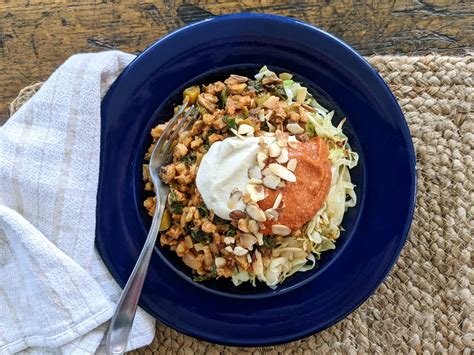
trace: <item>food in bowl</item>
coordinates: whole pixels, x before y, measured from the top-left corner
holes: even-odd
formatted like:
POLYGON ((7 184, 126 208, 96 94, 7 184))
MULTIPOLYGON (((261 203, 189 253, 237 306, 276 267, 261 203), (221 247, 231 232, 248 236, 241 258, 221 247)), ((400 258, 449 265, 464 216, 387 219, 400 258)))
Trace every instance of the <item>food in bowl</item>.
MULTIPOLYGON (((255 285, 258 280, 273 288, 293 274, 313 269, 322 252, 333 249, 342 229, 341 225, 346 209, 355 206, 357 201, 349 170, 358 164, 358 154, 351 150, 347 137, 343 132, 344 119, 335 127, 332 122, 334 114, 319 104, 310 92, 289 73, 276 74, 265 66, 252 78, 232 74, 225 80, 187 88, 183 93, 183 100, 198 107, 198 116, 188 131, 180 133, 178 142, 174 148, 172 164, 162 167, 159 175, 161 180, 170 187, 166 210, 162 221, 160 243, 174 251, 193 272, 195 282, 216 278, 230 278, 236 286, 248 281, 255 285)), ((144 159, 149 160, 155 143, 165 128, 166 123, 157 125, 151 132, 153 140, 144 159)), ((156 196, 150 196, 143 202, 150 216, 154 213, 156 196)), ((153 193, 153 185, 148 174, 148 165, 144 164, 145 191, 153 193)))

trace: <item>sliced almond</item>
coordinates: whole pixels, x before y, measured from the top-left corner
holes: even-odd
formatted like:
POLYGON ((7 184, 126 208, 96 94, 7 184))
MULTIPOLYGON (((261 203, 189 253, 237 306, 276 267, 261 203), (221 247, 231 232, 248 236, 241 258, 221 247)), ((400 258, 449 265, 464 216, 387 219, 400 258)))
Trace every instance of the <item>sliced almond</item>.
POLYGON ((238 131, 232 128, 230 129, 232 133, 235 133, 233 134, 243 140, 247 139, 246 138, 240 134, 239 135, 238 131))
POLYGON ((233 237, 224 237, 224 243, 227 245, 234 244, 235 242, 235 238, 233 237))
POLYGON ((245 212, 240 210, 234 210, 229 213, 229 217, 233 220, 239 220, 246 217, 247 216, 245 212))
POLYGON ((264 182, 262 180, 258 179, 249 179, 248 182, 248 184, 259 185, 260 185, 264 182))
POLYGON ((305 132, 304 128, 302 128, 299 124, 295 123, 288 123, 286 127, 289 132, 295 135, 301 134, 305 132))
POLYGON ((291 229, 288 227, 283 225, 275 224, 276 225, 272 225, 272 233, 278 235, 282 236, 286 236, 290 234, 291 233, 291 229))
POLYGON ((282 200, 282 193, 279 193, 276 198, 275 200, 272 208, 275 209, 277 209, 279 207, 282 200))
POLYGON ((247 77, 234 74, 232 74, 231 73, 230 78, 234 79, 235 82, 244 83, 248 81, 250 79, 248 78, 247 77))
POLYGON ((285 180, 290 182, 294 182, 296 181, 296 177, 293 173, 293 172, 289 170, 285 167, 279 164, 273 163, 272 162, 269 166, 270 170, 276 175, 285 180))
POLYGON ((230 245, 226 247, 223 249, 230 253, 233 253, 233 249, 230 245))
POLYGON ((249 232, 250 232, 255 235, 255 234, 259 232, 259 227, 258 222, 254 221, 256 220, 250 219, 248 223, 248 228, 249 232))
POLYGON ((257 179, 261 180, 262 178, 262 172, 258 165, 254 165, 250 167, 248 171, 248 175, 249 179, 257 179))
POLYGON ((288 146, 288 142, 287 138, 281 138, 277 139, 277 144, 282 148, 284 148, 288 146))
POLYGON ((279 188, 284 188, 286 185, 285 181, 281 180, 279 184, 278 185, 279 188))
POLYGON ((239 218, 238 225, 238 229, 243 232, 246 233, 248 233, 249 232, 248 227, 248 219, 244 218, 240 219, 239 218))
POLYGON ((267 154, 264 152, 258 152, 257 155, 257 159, 258 165, 262 170, 265 167, 266 161, 268 158, 267 154))
POLYGON ((243 248, 248 249, 250 250, 257 241, 256 237, 250 234, 246 234, 246 233, 240 235, 240 243, 243 248))
POLYGON ((292 148, 296 149, 298 148, 300 143, 297 138, 296 136, 292 135, 291 134, 288 138, 288 146, 290 146, 292 148))
POLYGON ((266 118, 266 122, 270 133, 276 132, 275 131, 276 129, 274 125, 270 123, 268 119, 265 117, 266 118))
POLYGON ((258 113, 257 117, 258 117, 259 120, 263 122, 264 120, 265 122, 265 118, 264 111, 262 108, 258 113))
POLYGON ((237 204, 242 197, 242 193, 238 188, 234 188, 230 194, 230 197, 228 202, 227 205, 229 209, 234 209, 237 204))
POLYGON ((259 251, 257 249, 255 252, 255 260, 252 264, 252 268, 255 275, 256 275, 260 278, 264 277, 264 269, 263 264, 262 257, 259 251))
POLYGON ((255 236, 257 240, 257 242, 259 246, 263 245, 263 233, 259 233, 255 234, 255 236))
POLYGON ((252 184, 248 184, 247 186, 247 190, 250 195, 250 198, 253 200, 251 201, 257 202, 262 200, 265 198, 264 189, 262 185, 252 184))
POLYGON ((297 166, 297 160, 295 159, 291 159, 288 161, 287 168, 287 169, 294 172, 297 166))
POLYGON ((260 131, 260 135, 261 133, 263 137, 273 137, 275 136, 274 132, 260 131))
POLYGON ((273 175, 273 174, 269 168, 268 167, 262 170, 263 177, 264 176, 273 175))
POLYGON ((283 148, 282 147, 280 156, 276 159, 277 162, 281 164, 284 164, 288 162, 289 156, 287 148, 283 148))
POLYGON ((237 132, 242 135, 246 135, 252 133, 254 133, 255 130, 254 129, 251 125, 245 124, 241 124, 240 126, 239 124, 238 130, 237 132))
POLYGON ((299 142, 297 141, 288 141, 288 146, 294 149, 298 149, 299 145, 299 142))
POLYGON ((275 142, 274 142, 270 144, 268 148, 269 154, 269 156, 275 158, 280 156, 281 151, 281 147, 275 142))
POLYGON ((277 176, 272 174, 272 175, 265 176, 262 181, 264 186, 271 189, 276 189, 281 181, 280 177, 277 176))
POLYGON ((272 76, 267 76, 263 77, 261 82, 262 82, 263 85, 282 84, 282 79, 279 78, 275 75, 270 75, 272 76))
POLYGON ((309 136, 305 133, 301 134, 298 134, 296 137, 298 141, 303 142, 307 142, 309 140, 309 136))
POLYGON ((288 134, 281 131, 283 130, 279 129, 275 132, 276 137, 276 141, 278 145, 282 148, 287 147, 288 143, 288 134))
POLYGON ((246 204, 250 203, 252 200, 252 199, 249 193, 248 192, 244 192, 243 195, 243 202, 246 204))
POLYGON ((222 267, 226 265, 227 263, 226 259, 222 257, 218 257, 216 258, 215 259, 215 263, 216 267, 222 267))
POLYGON ((250 254, 247 254, 247 257, 246 255, 248 263, 252 263, 252 258, 250 254))
POLYGON ((248 252, 248 250, 243 248, 239 246, 236 246, 233 251, 234 255, 241 256, 246 255, 248 252))
POLYGON ((250 204, 246 206, 246 211, 250 218, 251 218, 259 222, 264 222, 266 221, 266 217, 264 212, 257 206, 255 205, 250 204))
POLYGON ((268 209, 266 210, 265 211, 265 216, 266 216, 268 220, 277 220, 279 217, 279 213, 274 209, 268 209))

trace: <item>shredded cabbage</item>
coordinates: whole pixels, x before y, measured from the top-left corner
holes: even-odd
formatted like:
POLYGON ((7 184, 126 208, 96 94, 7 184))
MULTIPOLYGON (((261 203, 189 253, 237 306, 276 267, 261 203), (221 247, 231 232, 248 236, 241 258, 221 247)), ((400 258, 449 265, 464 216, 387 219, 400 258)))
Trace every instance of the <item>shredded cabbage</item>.
POLYGON ((271 71, 265 66, 264 66, 260 69, 259 73, 256 74, 255 77, 256 80, 261 81, 264 77, 271 76, 275 75, 275 73, 271 71))
MULTIPOLYGON (((349 170, 357 166, 359 157, 357 153, 352 151, 347 138, 343 131, 344 118, 336 127, 332 122, 334 111, 330 111, 318 103, 316 99, 309 94, 307 88, 292 80, 284 80, 283 85, 288 105, 297 102, 307 104, 314 108, 315 112, 306 112, 308 120, 306 127, 306 132, 310 137, 319 136, 325 140, 329 148, 329 159, 332 165, 332 178, 328 195, 322 207, 304 227, 302 235, 285 237, 282 243, 272 250, 271 263, 256 276, 238 268, 232 277, 233 284, 238 285, 249 280, 254 285, 257 279, 266 283, 269 287, 274 288, 294 273, 308 271, 315 267, 316 261, 323 252, 337 248, 335 242, 340 236, 342 220, 347 209, 355 206, 357 202, 354 183, 352 184, 349 170)), ((256 81, 261 81, 265 77, 277 75, 265 66, 255 76, 256 81)), ((262 258, 257 250, 258 258, 262 258)))
POLYGON ((238 270, 237 272, 232 275, 232 281, 235 286, 238 286, 243 283, 249 281, 255 286, 255 276, 250 274, 244 270, 238 270))
POLYGON ((311 105, 316 108, 316 112, 307 114, 308 120, 306 127, 307 134, 310 136, 319 136, 325 139, 329 148, 329 159, 332 165, 332 177, 330 189, 325 202, 322 207, 318 212, 306 226, 305 233, 311 241, 312 252, 319 256, 323 252, 331 249, 335 249, 335 240, 337 240, 340 234, 342 220, 347 209, 355 206, 357 202, 357 198, 354 190, 355 186, 351 181, 349 170, 353 168, 357 165, 359 157, 357 153, 352 151, 348 141, 348 137, 344 134, 342 129, 345 119, 336 126, 332 125, 332 119, 334 115, 334 111, 330 112, 323 107, 313 98, 311 101, 311 105))

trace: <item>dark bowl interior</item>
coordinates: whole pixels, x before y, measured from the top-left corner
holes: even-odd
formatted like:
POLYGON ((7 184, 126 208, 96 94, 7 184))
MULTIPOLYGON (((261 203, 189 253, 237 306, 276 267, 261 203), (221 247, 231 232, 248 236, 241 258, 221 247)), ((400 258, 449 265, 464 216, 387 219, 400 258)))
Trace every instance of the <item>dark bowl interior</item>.
MULTIPOLYGON (((157 244, 155 251, 165 262, 171 268, 181 277, 199 287, 218 294, 232 297, 247 298, 257 298, 271 296, 292 290, 308 282, 330 265, 343 251, 359 214, 363 182, 363 159, 359 142, 350 124, 350 116, 344 126, 344 132, 348 136, 352 149, 360 154, 360 160, 358 166, 351 170, 352 181, 357 185, 356 192, 359 202, 354 208, 350 208, 346 213, 342 225, 344 230, 336 244, 336 249, 324 252, 313 270, 297 273, 288 278, 274 290, 259 281, 255 287, 248 282, 236 286, 228 279, 211 280, 198 283, 192 280, 193 276, 191 269, 186 266, 179 257, 166 246, 162 247, 157 244)), ((167 121, 173 115, 173 107, 182 102, 182 91, 188 86, 200 84, 206 84, 227 78, 231 73, 244 75, 252 77, 256 74, 262 65, 273 63, 273 62, 250 63, 233 65, 208 70, 176 88, 162 104, 157 106, 157 115, 155 120, 150 120, 147 124, 140 139, 140 143, 135 155, 134 184, 135 198, 144 228, 148 230, 152 221, 143 206, 142 200, 151 195, 143 190, 144 184, 142 178, 142 172, 141 165, 146 151, 151 142, 150 130, 156 125, 167 121)), ((333 121, 336 125, 345 115, 343 111, 317 83, 300 74, 293 66, 269 65, 269 69, 279 72, 289 72, 294 74, 294 80, 298 81, 309 88, 312 95, 326 108, 335 111, 333 121)))

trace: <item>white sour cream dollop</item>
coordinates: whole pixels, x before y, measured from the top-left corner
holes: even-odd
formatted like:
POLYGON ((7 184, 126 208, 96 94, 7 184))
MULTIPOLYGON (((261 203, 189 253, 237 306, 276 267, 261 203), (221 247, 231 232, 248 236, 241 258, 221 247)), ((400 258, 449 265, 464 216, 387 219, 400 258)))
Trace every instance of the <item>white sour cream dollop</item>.
POLYGON ((228 206, 231 192, 237 187, 241 192, 245 192, 248 181, 248 171, 250 167, 256 164, 256 156, 259 150, 259 138, 253 137, 242 139, 238 137, 231 137, 213 144, 203 158, 200 164, 196 178, 196 185, 200 193, 205 204, 209 210, 213 210, 216 215, 223 219, 230 220, 229 213, 233 210, 244 210, 245 206, 242 199, 231 210, 228 206))

